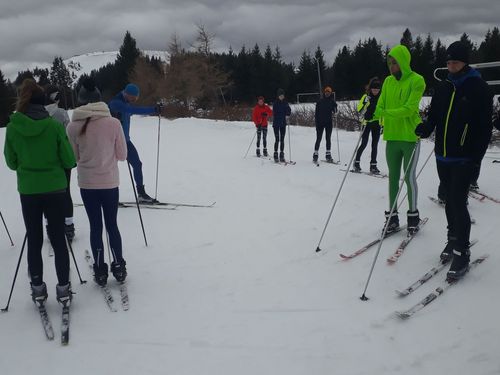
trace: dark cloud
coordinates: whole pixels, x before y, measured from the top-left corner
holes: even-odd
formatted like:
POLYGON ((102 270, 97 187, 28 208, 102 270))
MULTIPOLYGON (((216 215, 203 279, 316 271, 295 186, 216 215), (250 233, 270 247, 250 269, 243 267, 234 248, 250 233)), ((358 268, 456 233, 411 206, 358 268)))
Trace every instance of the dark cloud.
POLYGON ((373 36, 383 43, 390 45, 398 42, 404 29, 408 26, 414 35, 431 33, 434 39, 440 38, 447 43, 455 39, 464 32, 468 33, 474 41, 480 41, 487 30, 499 25, 500 0, 481 0, 472 2, 468 0, 421 0, 417 1, 405 0, 318 0, 234 1, 228 0, 194 1, 173 0, 168 2, 159 0, 103 0, 90 5, 86 2, 69 2, 61 0, 47 0, 43 2, 29 0, 20 2, 13 1, 2 5, 0 16, 0 52, 0 68, 7 77, 14 77, 17 71, 39 64, 50 63, 56 55, 66 58, 74 55, 97 51, 118 50, 126 30, 131 31, 141 49, 165 49, 173 33, 177 33, 183 43, 187 45, 195 39, 196 24, 203 24, 209 32, 216 34, 215 45, 216 50, 225 50, 231 45, 236 52, 244 45, 251 49, 257 42, 263 50, 268 43, 273 47, 279 45, 284 59, 297 62, 300 55, 304 50, 314 51, 319 44, 325 52, 327 60, 331 62, 342 44, 355 45, 358 40, 373 36))

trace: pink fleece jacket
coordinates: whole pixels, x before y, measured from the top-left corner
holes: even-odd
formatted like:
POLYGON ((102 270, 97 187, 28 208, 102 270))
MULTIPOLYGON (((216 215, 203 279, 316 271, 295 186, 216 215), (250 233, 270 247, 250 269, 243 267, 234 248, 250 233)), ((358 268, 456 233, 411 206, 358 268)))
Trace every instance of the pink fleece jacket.
POLYGON ((77 160, 78 182, 80 188, 87 189, 111 189, 119 186, 119 178, 118 161, 126 161, 127 153, 127 147, 123 131, 119 121, 111 116, 107 104, 102 102, 88 104, 77 108, 73 111, 72 120, 67 127, 67 134, 74 151, 77 160), (90 118, 84 134, 80 134, 87 118, 90 118))

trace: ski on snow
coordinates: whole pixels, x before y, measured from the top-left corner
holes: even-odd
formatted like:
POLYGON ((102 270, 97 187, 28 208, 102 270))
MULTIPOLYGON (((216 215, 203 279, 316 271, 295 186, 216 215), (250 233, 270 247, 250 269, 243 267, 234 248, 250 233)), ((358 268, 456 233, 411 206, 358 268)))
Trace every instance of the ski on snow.
MULTIPOLYGON (((370 176, 377 178, 387 178, 388 176, 388 175, 381 173, 378 174, 372 173, 365 171, 356 171, 352 169, 348 171, 355 174, 362 174, 370 176)), ((340 169, 340 170, 345 172, 348 170, 344 169, 340 169)))
MULTIPOLYGON (((379 237, 361 248, 352 253, 348 255, 343 254, 339 254, 342 259, 346 260, 351 259, 365 252, 375 245, 381 241, 381 238, 379 237)), ((398 232, 402 231, 402 230, 406 229, 406 225, 400 227, 396 230, 387 234, 386 234, 385 238, 387 238, 398 232)))
MULTIPOLYGON (((463 276, 463 277, 457 280, 449 281, 448 280, 444 281, 443 285, 437 288, 429 294, 419 302, 410 308, 406 310, 402 311, 396 311, 395 313, 399 318, 404 319, 408 319, 414 315, 417 312, 421 310, 426 306, 443 294, 448 288, 456 284, 463 279, 466 275, 463 276)), ((469 267, 469 271, 473 269, 483 262, 488 256, 487 254, 476 259, 470 263, 469 267)))
MULTIPOLYGON (((449 262, 443 263, 439 260, 439 264, 433 267, 415 282, 403 290, 395 290, 399 297, 405 297, 413 292, 429 280, 434 276, 443 270, 447 266, 449 262)), ((470 247, 474 246, 479 240, 475 239, 470 242, 470 247)))
POLYGON ((408 233, 407 238, 404 239, 400 244, 392 255, 388 258, 387 259, 387 263, 392 264, 396 263, 399 258, 403 253, 405 249, 412 240, 418 233, 423 226, 427 223, 428 219, 429 218, 423 218, 418 225, 418 229, 414 232, 410 234, 411 233, 408 233))
POLYGON ((36 303, 37 309, 38 309, 42 324, 45 334, 48 340, 53 340, 54 338, 54 333, 52 325, 45 306, 45 302, 43 303, 36 303))
MULTIPOLYGON (((148 203, 139 203, 139 207, 154 208, 159 208, 168 209, 172 210, 178 207, 182 207, 205 208, 211 208, 215 206, 216 202, 215 201, 210 204, 199 204, 177 203, 166 202, 148 203)), ((127 207, 136 207, 136 202, 123 202, 119 203, 127 207)))
MULTIPOLYGON (((106 285, 104 286, 98 286, 102 293, 105 301, 107 305, 112 312, 116 312, 117 310, 114 304, 114 299, 108 286, 106 285)), ((90 270, 93 275, 93 261, 90 253, 89 250, 85 250, 85 260, 86 260, 90 270)))
POLYGON ((479 191, 475 190, 471 190, 468 195, 480 201, 489 200, 496 203, 500 203, 500 199, 495 198, 489 195, 479 191))
POLYGON ((70 305, 68 305, 64 304, 62 308, 61 332, 61 344, 64 345, 68 345, 69 341, 70 316, 70 305))
POLYGON ((320 161, 326 164, 339 165, 340 163, 340 161, 333 161, 335 160, 329 161, 324 159, 320 161))

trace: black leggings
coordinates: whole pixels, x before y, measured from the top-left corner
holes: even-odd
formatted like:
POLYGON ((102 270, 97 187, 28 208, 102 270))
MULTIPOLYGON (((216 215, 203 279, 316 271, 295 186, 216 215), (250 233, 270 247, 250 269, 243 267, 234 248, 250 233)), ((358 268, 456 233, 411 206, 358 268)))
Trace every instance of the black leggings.
POLYGON ((23 216, 26 228, 28 247, 28 265, 29 271, 33 285, 40 285, 43 281, 43 263, 41 254, 43 243, 43 222, 42 217, 44 213, 48 223, 48 232, 50 241, 54 250, 55 260, 55 266, 59 285, 66 285, 69 281, 69 256, 65 238, 64 213, 66 198, 65 191, 55 193, 35 194, 28 195, 24 194, 20 195, 23 216))
POLYGON ((284 152, 284 143, 286 131, 286 127, 273 127, 275 137, 274 150, 276 153, 278 150, 278 145, 279 147, 281 152, 284 152))
POLYGON ((355 160, 359 162, 362 154, 367 145, 370 132, 372 136, 372 140, 371 147, 372 147, 371 154, 371 159, 370 164, 377 164, 377 152, 378 144, 380 137, 380 131, 381 127, 377 121, 372 122, 368 122, 365 126, 363 131, 361 144, 358 149, 355 160))
POLYGON ((257 148, 261 147, 260 146, 260 142, 261 138, 262 135, 262 139, 263 147, 265 150, 267 147, 267 127, 268 126, 264 127, 260 125, 258 126, 257 127, 257 148))
POLYGON ((73 203, 71 195, 70 183, 71 177, 71 169, 66 169, 65 172, 68 186, 65 192, 65 218, 72 218, 73 216, 73 203))
POLYGON ((314 150, 318 152, 320 145, 323 133, 323 131, 325 131, 326 145, 326 150, 329 151, 331 150, 331 138, 333 127, 331 124, 328 126, 324 126, 316 125, 316 133, 317 135, 314 150))
POLYGON ((467 207, 467 200, 471 178, 478 168, 471 162, 463 162, 449 163, 437 161, 437 169, 440 181, 441 193, 446 203, 445 208, 448 226, 448 239, 456 239, 457 246, 457 250, 462 250, 468 247, 471 225, 469 213, 467 207))

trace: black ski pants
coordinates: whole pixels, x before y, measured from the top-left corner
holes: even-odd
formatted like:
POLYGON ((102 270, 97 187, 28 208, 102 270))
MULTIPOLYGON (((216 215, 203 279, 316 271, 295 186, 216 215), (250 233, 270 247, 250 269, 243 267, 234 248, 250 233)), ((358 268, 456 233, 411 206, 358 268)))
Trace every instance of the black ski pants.
POLYGON ((359 162, 362 154, 366 147, 368 143, 369 137, 371 133, 372 138, 371 147, 371 156, 370 165, 377 164, 377 154, 378 144, 380 137, 380 132, 381 128, 377 120, 372 122, 368 122, 365 126, 362 135, 361 143, 357 151, 355 160, 359 162))
POLYGON ((43 233, 43 214, 47 218, 49 239, 54 250, 56 271, 59 285, 66 285, 69 281, 69 256, 66 243, 64 221, 65 215, 66 194, 64 190, 59 192, 46 193, 42 194, 21 194, 20 196, 23 216, 26 228, 28 248, 28 265, 29 271, 33 285, 40 285, 43 281, 43 263, 42 259, 43 233))
POLYGON ((469 161, 463 162, 444 162, 437 160, 437 169, 440 181, 440 186, 443 197, 446 203, 445 208, 448 226, 448 240, 456 240, 456 250, 461 251, 469 247, 469 242, 471 223, 467 205, 467 200, 471 179, 477 168, 476 164, 469 161))
POLYGON ((331 149, 331 137, 333 128, 333 124, 329 124, 323 125, 317 124, 316 127, 316 140, 315 144, 314 149, 317 152, 319 149, 324 130, 325 131, 326 149, 328 153, 331 149))
POLYGON ((265 149, 267 149, 267 126, 263 127, 265 126, 258 125, 260 126, 257 126, 257 148, 260 148, 260 144, 261 138, 262 136, 262 142, 264 150, 265 149))
POLYGON ((273 127, 275 137, 274 150, 276 153, 278 150, 278 145, 281 152, 284 152, 285 142, 286 126, 282 126, 284 127, 273 127))

